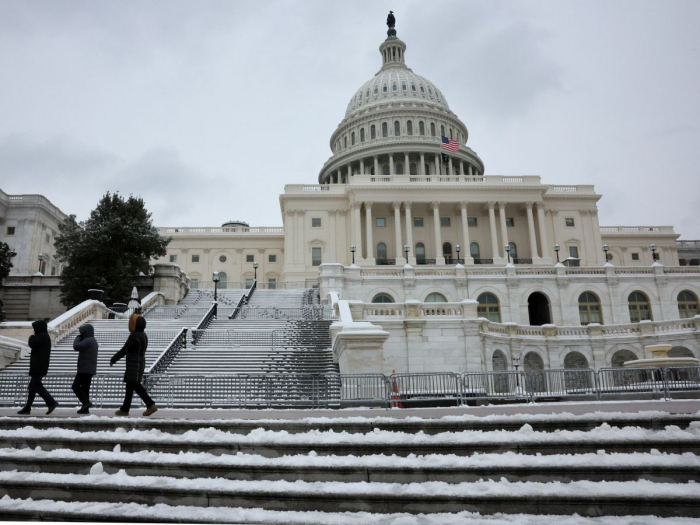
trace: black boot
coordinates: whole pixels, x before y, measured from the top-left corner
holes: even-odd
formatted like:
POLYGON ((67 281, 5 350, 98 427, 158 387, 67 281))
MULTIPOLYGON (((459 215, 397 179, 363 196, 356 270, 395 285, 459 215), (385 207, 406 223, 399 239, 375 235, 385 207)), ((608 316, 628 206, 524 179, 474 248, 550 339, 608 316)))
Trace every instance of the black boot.
POLYGON ((54 402, 54 404, 48 407, 48 410, 46 414, 49 415, 54 411, 59 404, 58 402, 54 402))
POLYGON ((91 405, 85 404, 81 406, 81 408, 76 412, 79 414, 89 414, 89 410, 90 406, 91 405))
POLYGON ((17 414, 22 415, 29 415, 31 412, 31 407, 29 406, 24 406, 22 409, 17 412, 17 414))

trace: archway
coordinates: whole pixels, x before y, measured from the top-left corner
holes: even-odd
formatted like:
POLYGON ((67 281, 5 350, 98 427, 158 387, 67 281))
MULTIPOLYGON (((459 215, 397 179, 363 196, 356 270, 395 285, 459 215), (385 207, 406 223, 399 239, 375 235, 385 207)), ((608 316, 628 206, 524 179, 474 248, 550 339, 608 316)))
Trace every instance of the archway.
POLYGON ((626 349, 616 351, 611 358, 611 367, 622 367, 625 362, 638 359, 637 355, 631 351, 626 349))
POLYGON ((584 369, 589 368, 588 360, 582 353, 575 351, 571 351, 565 356, 564 363, 564 369, 584 369))
POLYGON ((530 384, 533 390, 537 392, 541 392, 545 391, 545 379, 543 371, 544 369, 544 364, 541 356, 537 353, 531 351, 526 354, 523 360, 523 368, 525 373, 529 375, 530 384))
MULTIPOLYGON (((502 351, 496 349, 492 356, 492 367, 494 372, 506 372, 508 369, 507 359, 502 351)), ((509 392, 509 379, 508 374, 497 374, 493 376, 493 383, 492 383, 494 392, 501 393, 509 392)))
POLYGON ((668 356, 674 358, 684 357, 693 358, 695 357, 691 350, 683 346, 674 346, 668 351, 668 356))
POLYGON ((545 295, 539 292, 533 292, 528 299, 528 309, 530 324, 532 326, 540 326, 546 324, 551 324, 551 317, 549 300, 545 295))

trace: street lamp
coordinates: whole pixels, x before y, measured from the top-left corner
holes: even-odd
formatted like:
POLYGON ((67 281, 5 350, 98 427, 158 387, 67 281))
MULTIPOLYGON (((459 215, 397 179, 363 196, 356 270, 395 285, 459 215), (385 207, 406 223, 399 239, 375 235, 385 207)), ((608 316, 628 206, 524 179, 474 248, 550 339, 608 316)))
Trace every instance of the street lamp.
POLYGON ((658 256, 656 252, 657 252, 657 248, 655 244, 651 244, 650 247, 651 250, 653 254, 653 261, 657 261, 658 260, 658 256))
POLYGON ((257 270, 259 266, 259 263, 255 262, 253 262, 254 274, 254 280, 257 280, 257 270))
POLYGON ((460 262, 460 259, 461 245, 457 244, 455 247, 457 255, 457 264, 461 263, 460 262))
POLYGON ((602 247, 605 254, 605 261, 608 262, 608 256, 609 246, 606 244, 604 244, 603 247, 602 247))
POLYGON ((407 264, 408 262, 408 254, 410 250, 410 247, 407 243, 405 246, 404 244, 403 250, 405 254, 405 258, 407 264))
POLYGON ((350 248, 350 250, 352 254, 352 263, 354 266, 355 262, 355 257, 356 247, 355 245, 351 245, 350 248))
POLYGON ((518 369, 520 365, 520 356, 521 355, 517 354, 512 357, 512 361, 516 374, 516 385, 519 390, 519 380, 518 369))
POLYGON ((504 248, 507 254, 508 259, 508 263, 510 263, 510 252, 511 250, 510 245, 505 245, 505 247, 504 248))
POLYGON ((213 272, 213 277, 212 279, 214 283, 215 287, 215 295, 214 299, 216 303, 218 297, 217 293, 219 280, 219 273, 220 272, 217 271, 213 272))
POLYGON ((555 249, 557 259, 557 263, 561 262, 560 261, 559 257, 560 245, 556 244, 554 246, 554 251, 555 249))

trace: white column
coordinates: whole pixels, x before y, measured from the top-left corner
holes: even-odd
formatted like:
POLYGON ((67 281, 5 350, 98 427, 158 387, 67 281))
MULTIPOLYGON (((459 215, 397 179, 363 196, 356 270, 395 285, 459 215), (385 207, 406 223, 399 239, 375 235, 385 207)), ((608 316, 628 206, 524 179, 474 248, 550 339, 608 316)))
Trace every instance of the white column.
POLYGON ((289 210, 285 214, 285 221, 284 225, 285 237, 285 265, 289 264, 290 265, 295 263, 295 256, 294 249, 296 238, 295 240, 294 217, 295 215, 293 211, 289 210))
POLYGON ((528 225, 530 248, 531 246, 531 256, 534 263, 534 259, 539 259, 539 255, 537 250, 537 246, 533 213, 532 209, 534 202, 526 202, 526 209, 528 225))
POLYGON ((374 167, 375 175, 380 175, 378 159, 378 157, 376 154, 374 157, 374 167))
POLYGON ((537 210, 539 230, 540 242, 541 253, 541 257, 545 259, 550 259, 548 253, 551 253, 551 248, 548 241, 546 231, 545 218, 544 203, 540 201, 537 205, 537 210))
POLYGON ((411 202, 404 202, 405 217, 406 225, 406 229, 407 243, 410 248, 408 259, 408 264, 416 265, 415 253, 414 252, 415 248, 413 242, 413 238, 412 231, 413 225, 411 207, 411 202))
POLYGON ((451 175, 452 173, 452 157, 448 155, 448 159, 446 169, 446 175, 451 175))
POLYGON ((462 252, 465 256, 461 257, 465 260, 465 264, 473 264, 473 258, 471 257, 470 246, 470 241, 468 227, 468 219, 467 202, 461 202, 459 205, 461 213, 462 229, 462 252))
POLYGON ((335 246, 337 238, 335 234, 336 230, 336 218, 338 210, 333 209, 328 211, 329 217, 329 230, 331 233, 328 240, 328 262, 337 262, 337 259, 335 258, 336 250, 335 246), (331 256, 334 259, 330 259, 331 256))
POLYGON ((372 202, 367 201, 364 203, 366 214, 366 258, 370 264, 374 264, 373 245, 373 241, 372 214, 371 210, 372 206, 372 202))
POLYGON ((470 164, 468 164, 468 175, 471 176, 473 175, 472 165, 470 164))
POLYGON ((494 261, 501 258, 501 249, 499 248, 496 225, 495 214, 495 202, 489 202, 488 207, 490 227, 491 238, 492 252, 492 257, 494 261))
POLYGON ((409 175, 410 175, 410 171, 409 154, 407 151, 405 154, 405 159, 404 166, 405 166, 404 170, 404 174, 409 175))
POLYGON ((391 176, 395 175, 394 165, 393 154, 390 153, 389 156, 389 170, 391 176))
POLYGON ((427 175, 425 172, 425 156, 423 152, 421 152, 420 155, 420 168, 417 172, 421 175, 427 175))
POLYGON ((435 201, 431 203, 431 208, 433 211, 434 233, 435 245, 435 256, 436 264, 443 265, 445 264, 445 260, 443 256, 442 249, 441 234, 440 213, 440 209, 439 202, 435 201))
POLYGON ((399 201, 394 201, 392 205, 394 213, 395 239, 395 257, 397 265, 401 264, 402 266, 406 262, 403 257, 402 239, 401 232, 401 216, 400 212, 401 202, 399 201))
MULTIPOLYGON (((506 202, 499 202, 499 215, 501 227, 501 239, 503 248, 509 244, 507 230, 506 219, 505 212, 506 202)), ((504 250, 504 259, 507 253, 504 250)))
POLYGON ((360 175, 364 175, 364 159, 360 159, 360 175))
POLYGON ((439 154, 435 154, 435 174, 441 174, 440 163, 439 158, 439 154))
POLYGON ((355 259, 362 259, 362 246, 361 223, 361 202, 355 202, 353 206, 354 224, 354 245, 356 246, 356 250, 355 259))
POLYGON ((297 242, 297 256, 296 263, 305 266, 306 264, 305 251, 306 247, 305 238, 305 231, 306 227, 305 220, 305 211, 301 210, 296 211, 297 216, 295 222, 298 228, 299 236, 297 242))
POLYGON ((460 162, 460 173, 461 175, 465 175, 466 174, 465 169, 464 161, 462 159, 460 162))

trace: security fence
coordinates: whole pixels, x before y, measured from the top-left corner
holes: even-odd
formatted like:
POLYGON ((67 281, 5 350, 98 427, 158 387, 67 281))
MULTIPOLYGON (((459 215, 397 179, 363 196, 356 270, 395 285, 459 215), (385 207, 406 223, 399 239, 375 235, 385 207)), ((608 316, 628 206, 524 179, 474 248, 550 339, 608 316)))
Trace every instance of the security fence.
MULTIPOLYGON (((480 402, 489 403, 528 402, 584 399, 655 398, 683 397, 700 398, 700 366, 666 368, 609 368, 597 370, 579 369, 534 370, 528 373, 504 371, 458 374, 454 373, 395 374, 388 376, 377 374, 177 374, 153 373, 144 375, 144 383, 156 402, 166 407, 215 408, 339 408, 351 406, 384 407, 407 407, 423 405, 456 405, 480 402)), ((91 398, 98 407, 120 406, 124 392, 123 374, 98 374, 92 379, 91 398)), ((25 403, 29 376, 22 374, 0 372, 0 406, 18 406, 25 403)), ((71 389, 74 374, 48 374, 43 384, 64 407, 79 403, 71 389)), ((184 332, 172 343, 183 345, 184 332)))
POLYGON ((321 306, 287 307, 251 307, 245 306, 238 308, 233 308, 221 307, 219 310, 219 316, 223 319, 225 315, 228 319, 248 320, 335 320, 335 313, 333 309, 321 306))

